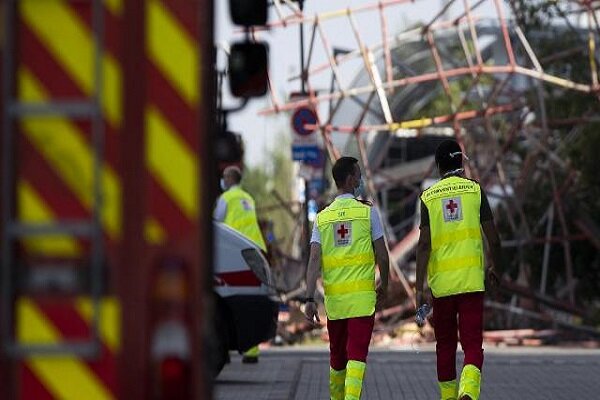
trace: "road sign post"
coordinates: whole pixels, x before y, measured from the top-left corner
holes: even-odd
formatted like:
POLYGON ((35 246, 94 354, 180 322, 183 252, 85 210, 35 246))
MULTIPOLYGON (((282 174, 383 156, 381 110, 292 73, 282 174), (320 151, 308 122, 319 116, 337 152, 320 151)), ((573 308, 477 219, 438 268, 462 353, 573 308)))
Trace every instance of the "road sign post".
POLYGON ((317 116, 314 110, 308 107, 300 107, 293 112, 291 120, 291 124, 294 134, 294 138, 292 146, 293 161, 310 162, 314 162, 318 157, 319 150, 314 127, 307 127, 307 125, 316 125, 318 122, 317 116))

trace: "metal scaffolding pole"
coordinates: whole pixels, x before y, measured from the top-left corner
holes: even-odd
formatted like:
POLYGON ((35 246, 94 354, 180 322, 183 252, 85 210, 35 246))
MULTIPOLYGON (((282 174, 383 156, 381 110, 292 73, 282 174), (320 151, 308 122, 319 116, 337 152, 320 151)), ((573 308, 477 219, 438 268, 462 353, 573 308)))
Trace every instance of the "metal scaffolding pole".
MULTIPOLYGON (((411 178, 403 174, 398 178, 381 171, 391 141, 426 137, 436 127, 450 127, 451 135, 469 149, 483 149, 484 157, 477 157, 465 166, 471 176, 479 178, 483 187, 493 186, 502 193, 493 193, 500 201, 500 209, 505 209, 511 237, 503 240, 503 247, 518 248, 519 260, 523 262, 527 246, 543 245, 540 288, 543 295, 547 290, 551 247, 553 243, 562 243, 565 253, 565 274, 571 302, 575 284, 570 242, 583 240, 597 243, 592 227, 577 225, 579 231, 570 233, 560 197, 573 182, 575 170, 557 154, 566 139, 555 137, 556 129, 571 125, 575 127, 599 119, 592 111, 578 118, 552 119, 546 109, 547 88, 596 95, 600 94, 597 73, 597 17, 586 2, 571 2, 573 10, 587 17, 588 26, 577 31, 567 20, 567 27, 582 37, 581 46, 542 57, 519 26, 505 15, 505 6, 498 0, 448 1, 432 12, 433 18, 422 27, 392 35, 388 32, 386 12, 395 12, 406 4, 407 0, 373 2, 359 7, 341 9, 309 16, 296 9, 287 12, 280 1, 276 1, 278 20, 261 29, 284 29, 297 24, 309 24, 321 37, 320 43, 326 56, 325 61, 302 66, 300 74, 289 79, 305 82, 311 94, 306 98, 277 103, 260 111, 261 115, 284 112, 302 106, 310 106, 318 110, 321 103, 330 105, 324 117, 322 106, 317 123, 305 127, 320 130, 331 158, 335 159, 340 152, 333 144, 332 135, 352 134, 358 143, 357 150, 364 165, 372 195, 379 188, 386 188, 385 204, 389 204, 389 190, 396 188, 407 188, 411 178), (526 207, 525 197, 533 185, 540 182, 541 166, 547 160, 567 173, 565 181, 553 183, 554 204, 550 211, 537 220, 526 207), (332 19, 346 24, 354 35, 356 46, 340 57, 333 55, 325 24, 332 19), (571 76, 543 65, 572 56, 585 57, 591 77, 578 76, 576 80, 571 76), (354 17, 360 13, 380 22, 382 43, 367 46, 354 17), (316 93, 309 89, 319 74, 331 70, 331 91, 316 93), (360 80, 344 78, 345 66, 362 59, 364 70, 360 80), (443 104, 441 115, 419 114, 420 106, 433 98, 443 104), (493 24, 483 23, 476 13, 486 3, 496 11, 493 24), (451 5, 462 8, 452 21, 439 21, 451 5), (416 88, 435 88, 437 83, 443 88, 434 94, 419 92, 416 88), (451 34, 458 38, 461 57, 456 55, 456 48, 448 44, 452 39, 451 34), (559 218, 561 233, 553 233, 555 216, 559 218), (405 103, 412 92, 421 94, 411 103, 405 103), (371 140, 379 145, 370 150, 364 139, 371 140), (546 221, 545 235, 536 231, 546 221), (527 95, 530 87, 536 90, 534 99, 527 95), (530 150, 520 154, 515 147, 524 147, 530 150), (367 154, 371 151, 382 151, 386 154, 367 154)), ((308 52, 316 54, 317 41, 312 40, 308 52)), ((398 204, 415 201, 413 192, 398 204)), ((271 86, 273 99, 278 88, 271 86)))

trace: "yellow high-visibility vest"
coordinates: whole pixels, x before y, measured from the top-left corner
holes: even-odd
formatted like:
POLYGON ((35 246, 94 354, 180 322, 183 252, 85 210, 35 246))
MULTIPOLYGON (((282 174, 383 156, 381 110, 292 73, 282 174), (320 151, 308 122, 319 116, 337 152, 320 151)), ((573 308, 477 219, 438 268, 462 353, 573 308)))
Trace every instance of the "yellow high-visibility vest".
POLYGON ((373 315, 375 308, 376 297, 375 288, 375 258, 371 235, 370 207, 352 198, 336 200, 329 206, 318 214, 316 221, 321 240, 322 262, 322 274, 325 293, 325 307, 328 319, 333 320, 373 315))
POLYGON ((224 222, 227 225, 236 230, 257 244, 262 250, 266 252, 266 246, 258 222, 255 210, 255 204, 253 198, 246 192, 237 186, 231 188, 222 194, 222 198, 226 202, 227 208, 226 216, 224 222))
POLYGON ((484 254, 480 223, 481 190, 478 183, 461 177, 453 176, 440 181, 422 193, 421 199, 427 208, 429 216, 431 237, 431 252, 428 265, 428 283, 435 297, 442 297, 461 293, 484 291, 484 254))

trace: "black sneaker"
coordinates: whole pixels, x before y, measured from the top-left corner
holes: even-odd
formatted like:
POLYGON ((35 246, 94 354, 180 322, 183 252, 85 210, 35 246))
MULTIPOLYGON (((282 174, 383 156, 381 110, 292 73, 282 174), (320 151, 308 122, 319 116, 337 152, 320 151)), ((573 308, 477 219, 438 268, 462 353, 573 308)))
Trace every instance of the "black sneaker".
POLYGON ((258 357, 254 356, 243 356, 242 361, 242 363, 247 364, 254 364, 258 363, 258 357))

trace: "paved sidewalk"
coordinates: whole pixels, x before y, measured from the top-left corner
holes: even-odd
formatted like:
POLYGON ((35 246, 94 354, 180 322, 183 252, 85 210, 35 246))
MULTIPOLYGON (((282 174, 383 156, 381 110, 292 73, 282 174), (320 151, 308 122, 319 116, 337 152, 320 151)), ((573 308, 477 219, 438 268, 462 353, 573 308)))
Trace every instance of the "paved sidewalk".
MULTIPOLYGON (((600 398, 600 351, 565 351, 550 349, 522 350, 510 349, 486 351, 481 400, 503 400, 515 398, 531 400, 590 399, 600 398)), ((243 365, 239 356, 232 354, 232 363, 225 367, 215 384, 215 400, 302 400, 328 399, 328 356, 326 348, 319 351, 287 350, 272 350, 263 352, 257 365, 243 365)), ((435 353, 431 350, 422 352, 373 349, 370 354, 362 400, 397 399, 418 400, 425 399, 432 400, 439 399, 435 371, 435 353)), ((459 350, 459 368, 462 361, 459 350)))

